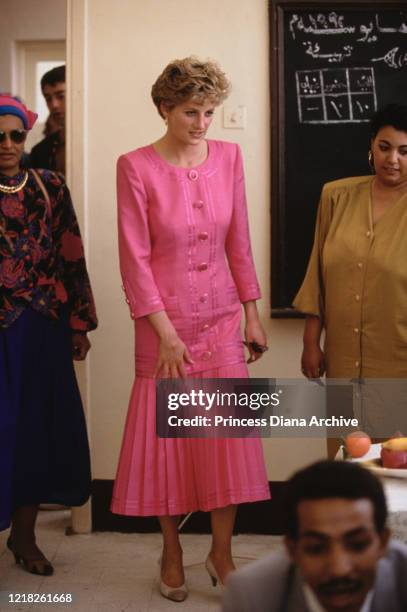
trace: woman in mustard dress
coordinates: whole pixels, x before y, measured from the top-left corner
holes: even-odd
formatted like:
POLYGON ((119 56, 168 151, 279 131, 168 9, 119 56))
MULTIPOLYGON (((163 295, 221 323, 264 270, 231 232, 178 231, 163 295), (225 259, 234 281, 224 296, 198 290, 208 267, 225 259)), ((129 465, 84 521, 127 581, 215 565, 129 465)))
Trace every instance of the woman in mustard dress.
MULTIPOLYGON (((330 182, 323 187, 318 213, 313 249, 304 281, 294 301, 295 308, 306 314, 302 360, 301 364, 304 375, 309 378, 318 378, 326 372, 327 377, 357 380, 366 379, 392 379, 394 392, 396 379, 407 378, 407 124, 407 106, 388 105, 374 115, 371 121, 371 144, 369 158, 374 174, 369 176, 355 177, 330 182), (322 330, 325 334, 324 348, 320 344, 322 330)), ((376 437, 381 427, 386 425, 384 412, 377 423, 380 410, 376 410, 376 437)), ((385 386, 380 390, 377 383, 371 397, 381 401, 385 386)))

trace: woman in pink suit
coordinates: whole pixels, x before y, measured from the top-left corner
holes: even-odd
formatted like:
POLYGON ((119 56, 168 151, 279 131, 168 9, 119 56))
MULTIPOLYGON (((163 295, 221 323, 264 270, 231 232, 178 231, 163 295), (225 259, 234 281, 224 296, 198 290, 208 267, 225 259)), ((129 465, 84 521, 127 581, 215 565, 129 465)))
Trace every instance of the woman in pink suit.
POLYGON ((151 89, 153 100, 167 127, 165 135, 154 143, 122 155, 118 162, 119 247, 123 286, 136 329, 136 378, 132 392, 112 502, 112 512, 125 515, 158 515, 163 535, 160 590, 162 595, 176 601, 183 601, 187 595, 177 526, 180 515, 199 510, 211 512, 212 546, 206 561, 206 567, 214 584, 223 582, 234 566, 231 553, 231 540, 237 504, 270 498, 260 439, 165 439, 156 437, 155 408, 155 377, 243 378, 248 376, 240 330, 241 306, 243 302, 246 320, 245 336, 250 352, 249 362, 257 360, 266 348, 266 338, 258 317, 256 302, 260 295, 250 247, 242 158, 237 144, 205 139, 216 107, 226 98, 230 86, 224 74, 214 62, 203 62, 191 57, 170 62, 151 89))

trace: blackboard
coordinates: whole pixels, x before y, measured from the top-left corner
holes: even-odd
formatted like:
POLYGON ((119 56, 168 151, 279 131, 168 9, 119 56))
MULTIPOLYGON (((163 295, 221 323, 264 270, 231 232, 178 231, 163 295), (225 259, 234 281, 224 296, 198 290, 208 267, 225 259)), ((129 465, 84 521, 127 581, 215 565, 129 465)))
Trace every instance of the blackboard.
POLYGON ((312 245, 317 206, 322 186, 325 182, 339 178, 369 174, 368 156, 369 142, 369 120, 374 111, 387 103, 396 102, 407 104, 407 2, 360 1, 320 2, 275 0, 270 3, 272 154, 272 283, 272 316, 299 316, 290 306, 303 279, 312 245))

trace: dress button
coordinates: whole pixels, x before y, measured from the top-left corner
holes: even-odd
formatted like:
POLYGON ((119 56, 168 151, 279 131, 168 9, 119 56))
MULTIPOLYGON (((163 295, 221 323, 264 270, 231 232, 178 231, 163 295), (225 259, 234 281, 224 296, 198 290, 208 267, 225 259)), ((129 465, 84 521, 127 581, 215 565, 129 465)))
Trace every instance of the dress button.
POLYGON ((24 236, 25 235, 28 235, 29 233, 29 231, 26 227, 23 231, 24 236))
POLYGON ((198 179, 199 175, 197 170, 193 169, 189 171, 188 176, 190 180, 195 181, 198 179))
POLYGON ((209 328, 209 324, 204 324, 202 327, 201 331, 204 332, 208 330, 209 328))
POLYGON ((132 319, 135 319, 135 315, 132 311, 130 314, 130 315, 132 319))
POLYGON ((203 207, 204 203, 202 200, 198 200, 193 203, 193 207, 197 209, 201 209, 203 207))
POLYGON ((198 234, 198 238, 200 241, 204 241, 208 239, 208 232, 201 232, 198 234))
POLYGON ((128 298, 126 298, 125 301, 127 304, 130 304, 130 302, 128 298))
POLYGON ((359 328, 355 327, 354 330, 354 331, 357 335, 359 332, 359 328))
POLYGON ((124 285, 121 285, 121 288, 124 292, 125 290, 125 289, 124 285))
POLYGON ((357 264, 358 268, 362 269, 361 268, 363 267, 363 263, 362 262, 358 262, 357 264))
POLYGON ((369 230, 366 232, 366 236, 369 237, 370 237, 371 233, 369 230))
POLYGON ((358 295, 355 295, 355 299, 356 301, 360 301, 360 295, 356 294, 358 295))
POLYGON ((212 355, 213 354, 209 351, 206 351, 202 353, 202 360, 206 361, 210 359, 212 355))
POLYGON ((356 361, 355 364, 356 367, 359 367, 360 363, 359 361, 356 361))
POLYGON ((209 265, 205 262, 201 262, 203 263, 198 264, 197 269, 199 271, 203 271, 207 270, 208 266, 209 265))
POLYGON ((207 302, 208 298, 208 294, 206 293, 205 293, 201 295, 200 298, 199 297, 201 303, 203 303, 207 302))

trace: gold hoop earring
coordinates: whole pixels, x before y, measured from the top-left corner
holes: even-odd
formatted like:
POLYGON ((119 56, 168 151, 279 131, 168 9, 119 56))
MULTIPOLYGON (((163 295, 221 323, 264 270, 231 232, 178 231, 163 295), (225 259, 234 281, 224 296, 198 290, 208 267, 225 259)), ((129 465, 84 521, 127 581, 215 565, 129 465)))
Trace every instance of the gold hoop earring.
POLYGON ((373 154, 371 150, 369 150, 368 153, 368 161, 371 171, 373 172, 375 171, 374 164, 374 159, 373 154))

